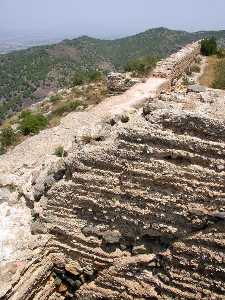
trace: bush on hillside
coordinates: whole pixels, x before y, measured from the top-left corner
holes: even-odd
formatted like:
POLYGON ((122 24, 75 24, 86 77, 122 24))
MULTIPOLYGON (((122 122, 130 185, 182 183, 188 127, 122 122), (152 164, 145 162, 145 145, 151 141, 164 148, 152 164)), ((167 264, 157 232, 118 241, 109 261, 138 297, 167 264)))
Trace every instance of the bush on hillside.
POLYGON ((209 56, 217 54, 217 43, 215 38, 213 37, 211 38, 206 38, 201 41, 201 54, 205 56, 209 56))
POLYGON ((88 76, 88 80, 89 82, 93 82, 98 81, 102 79, 102 73, 98 71, 94 70, 95 71, 89 71, 88 76))
POLYGON ((78 86, 83 84, 97 81, 102 79, 102 73, 96 70, 91 70, 93 71, 86 71, 78 73, 75 74, 73 79, 72 81, 72 85, 74 86, 78 86))
POLYGON ((155 67, 157 62, 159 59, 155 57, 150 56, 139 59, 129 61, 125 69, 125 71, 128 72, 132 72, 138 75, 146 75, 155 67))
POLYGON ((64 147, 62 146, 60 146, 56 148, 54 154, 58 157, 62 157, 67 156, 64 154, 66 154, 64 150, 64 147))
POLYGON ((36 134, 40 131, 47 127, 48 123, 48 119, 44 116, 40 114, 35 114, 31 112, 27 111, 25 111, 21 113, 20 118, 20 124, 19 129, 23 135, 36 134))
POLYGON ((199 65, 195 64, 192 66, 191 66, 190 70, 191 72, 200 73, 201 70, 199 65))
POLYGON ((54 102, 53 103, 58 101, 61 100, 62 100, 62 96, 58 94, 50 96, 50 100, 49 98, 50 102, 54 102))
POLYGON ((5 149, 0 143, 0 155, 3 155, 5 153, 5 149))
POLYGON ((73 86, 77 86, 81 85, 85 83, 85 78, 83 74, 76 74, 73 79, 72 82, 72 84, 73 86))
POLYGON ((193 84, 193 83, 190 78, 187 77, 189 76, 183 76, 182 80, 182 84, 185 86, 187 86, 193 84))
POLYGON ((82 103, 78 100, 70 100, 68 101, 67 101, 58 106, 53 112, 53 115, 58 116, 62 116, 64 113, 69 112, 75 111, 81 104, 82 103))
POLYGON ((196 64, 200 64, 202 60, 201 56, 200 55, 195 58, 195 62, 196 64))
POLYGON ((14 131, 11 127, 6 127, 1 130, 0 136, 0 140, 2 151, 4 151, 5 147, 7 147, 14 144, 16 141, 16 135, 14 131))

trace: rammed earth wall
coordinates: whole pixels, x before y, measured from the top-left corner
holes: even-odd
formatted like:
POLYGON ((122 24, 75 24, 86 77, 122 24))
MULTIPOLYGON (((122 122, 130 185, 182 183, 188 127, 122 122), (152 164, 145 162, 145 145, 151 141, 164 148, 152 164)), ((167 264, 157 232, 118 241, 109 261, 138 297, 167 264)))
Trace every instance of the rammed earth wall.
POLYGON ((200 44, 201 43, 197 42, 188 45, 180 50, 180 51, 172 55, 166 59, 159 62, 156 67, 153 73, 153 76, 156 77, 166 78, 172 81, 173 80, 179 78, 190 66, 194 62, 196 58, 200 53, 200 44))

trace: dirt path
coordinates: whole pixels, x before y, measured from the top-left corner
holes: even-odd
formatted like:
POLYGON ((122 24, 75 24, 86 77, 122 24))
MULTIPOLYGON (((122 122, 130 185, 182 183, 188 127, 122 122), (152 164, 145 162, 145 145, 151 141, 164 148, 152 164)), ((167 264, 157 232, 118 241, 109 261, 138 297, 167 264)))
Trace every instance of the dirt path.
POLYGON ((92 127, 103 119, 129 111, 129 110, 138 106, 150 97, 154 97, 163 87, 167 81, 166 79, 158 78, 149 78, 146 82, 137 84, 123 94, 121 95, 108 98, 90 110, 83 112, 77 112, 71 113, 64 118, 62 120, 60 125, 54 128, 48 129, 41 132, 37 135, 29 138, 0 158, 0 183, 10 177, 10 180, 22 180, 25 174, 29 177, 29 171, 40 165, 44 165, 44 162, 55 160, 56 158, 53 154, 55 149, 59 146, 63 146, 67 150, 69 150, 78 131, 87 126, 92 127), (12 174, 17 176, 13 179, 12 174), (5 174, 11 174, 9 176, 5 174))
POLYGON ((193 73, 190 78, 190 79, 194 81, 195 83, 200 84, 201 79, 204 75, 208 65, 208 62, 206 57, 202 57, 202 60, 200 64, 200 72, 198 73, 193 73))
POLYGON ((205 86, 208 87, 212 87, 213 82, 215 78, 215 67, 219 60, 217 57, 213 56, 212 57, 204 58, 205 60, 205 65, 201 75, 199 78, 199 80, 200 84, 205 86))

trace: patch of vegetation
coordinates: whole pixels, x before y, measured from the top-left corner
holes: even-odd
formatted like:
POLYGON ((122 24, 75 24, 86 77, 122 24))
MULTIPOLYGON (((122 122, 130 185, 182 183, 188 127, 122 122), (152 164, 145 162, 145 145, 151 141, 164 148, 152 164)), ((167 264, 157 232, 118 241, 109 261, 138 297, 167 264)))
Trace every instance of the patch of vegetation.
POLYGON ((0 133, 0 155, 4 154, 9 146, 10 146, 14 145, 17 141, 17 135, 13 129, 11 128, 13 127, 6 127, 2 129, 0 133))
POLYGON ((216 89, 224 89, 225 91, 225 59, 222 59, 218 62, 217 63, 215 69, 215 78, 213 82, 212 87, 216 89))
POLYGON ((191 72, 200 73, 201 70, 199 65, 195 64, 192 66, 191 66, 190 70, 191 72))
POLYGON ((186 76, 184 76, 182 80, 182 84, 186 86, 193 84, 192 83, 192 81, 186 76))
POLYGON ((80 72, 75 74, 73 79, 72 80, 72 86, 78 86, 83 84, 97 81, 102 79, 102 73, 98 71, 94 70, 89 70, 91 71, 80 72))
POLYGON ((62 146, 60 146, 56 148, 54 154, 55 155, 62 158, 63 156, 64 158, 65 154, 64 147, 62 146))
POLYGON ((195 58, 195 62, 198 66, 200 64, 202 60, 201 56, 199 56, 195 58))
POLYGON ((61 116, 65 113, 70 113, 68 112, 76 111, 78 107, 82 104, 81 101, 77 100, 69 100, 59 105, 52 113, 54 116, 61 116))
POLYGON ((5 151, 4 147, 0 144, 0 155, 2 155, 6 152, 5 151))
POLYGON ((0 137, 0 141, 3 148, 10 146, 14 144, 15 144, 16 140, 16 134, 12 128, 13 127, 6 127, 1 130, 0 137))
POLYGON ((127 64, 126 68, 125 66, 125 71, 134 73, 137 75, 148 75, 152 69, 156 66, 156 64, 159 59, 155 57, 148 56, 140 59, 132 60, 127 64))
POLYGON ((57 102, 63 99, 63 97, 59 94, 54 95, 50 96, 50 97, 49 101, 53 103, 57 102))
POLYGON ((39 133, 39 132, 47 127, 48 123, 48 119, 44 116, 40 114, 36 114, 28 111, 25 111, 21 113, 20 118, 20 124, 19 128, 20 132, 24 135, 35 134, 39 133))
POLYGON ((209 56, 217 54, 217 42, 215 38, 213 37, 209 38, 206 38, 201 41, 201 54, 205 56, 209 56))

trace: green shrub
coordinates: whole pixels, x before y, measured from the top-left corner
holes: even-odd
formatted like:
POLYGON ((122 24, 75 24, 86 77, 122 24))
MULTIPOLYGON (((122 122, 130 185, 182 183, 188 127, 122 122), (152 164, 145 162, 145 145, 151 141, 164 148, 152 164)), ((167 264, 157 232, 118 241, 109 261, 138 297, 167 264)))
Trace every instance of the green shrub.
POLYGON ((72 84, 73 86, 77 86, 81 85, 85 83, 85 78, 83 74, 76 74, 73 79, 72 82, 72 84))
POLYGON ((25 110, 21 112, 19 116, 19 118, 20 120, 25 118, 27 116, 31 114, 31 112, 26 110, 25 110))
POLYGON ((195 58, 195 60, 196 64, 200 64, 202 60, 201 56, 199 56, 195 58))
POLYGON ((60 146, 56 148, 54 154, 59 157, 64 157, 65 151, 64 152, 64 147, 62 146, 60 146))
POLYGON ((102 73, 98 71, 90 71, 88 74, 88 81, 90 82, 94 82, 102 79, 102 73))
POLYGON ((22 112, 20 118, 20 124, 19 129, 23 135, 35 134, 39 133, 40 130, 42 130, 47 127, 48 123, 48 119, 44 116, 40 114, 35 114, 31 112, 25 111, 26 112, 22 112))
POLYGON ((78 73, 75 74, 73 79, 72 81, 72 85, 74 86, 78 86, 83 84, 97 81, 101 79, 102 79, 102 73, 98 71, 94 70, 90 70, 92 71, 85 71, 78 73))
POLYGON ((211 38, 206 38, 201 41, 201 54, 205 56, 209 56, 217 54, 217 43, 215 38, 213 37, 211 38))
POLYGON ((191 66, 190 70, 191 72, 200 73, 201 69, 199 68, 201 67, 196 64, 192 65, 194 66, 191 66))
POLYGON ((58 100, 62 100, 62 96, 58 94, 59 95, 52 95, 49 100, 54 103, 55 102, 60 101, 58 100))
POLYGON ((130 61, 125 68, 125 71, 128 72, 133 72, 139 75, 146 75, 155 67, 157 62, 159 59, 155 57, 149 56, 147 57, 146 57, 130 61))
POLYGON ((184 78, 183 76, 182 83, 183 85, 187 86, 192 84, 191 80, 186 76, 184 78))
POLYGON ((5 149, 0 143, 0 155, 3 155, 5 153, 5 149))
POLYGON ((61 116, 62 115, 66 112, 71 112, 76 110, 81 104, 82 103, 78 100, 71 100, 69 101, 68 101, 64 103, 63 103, 57 108, 53 111, 53 115, 61 116))
POLYGON ((2 149, 4 149, 4 148, 9 146, 15 144, 16 140, 16 135, 14 131, 11 127, 5 127, 7 128, 3 128, 0 134, 0 140, 2 149))

